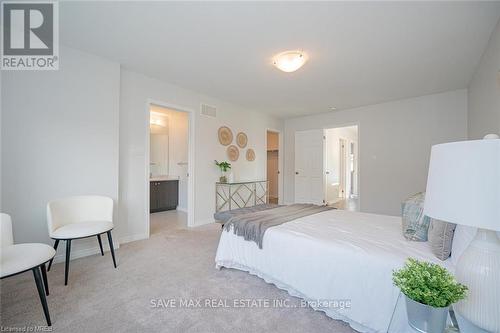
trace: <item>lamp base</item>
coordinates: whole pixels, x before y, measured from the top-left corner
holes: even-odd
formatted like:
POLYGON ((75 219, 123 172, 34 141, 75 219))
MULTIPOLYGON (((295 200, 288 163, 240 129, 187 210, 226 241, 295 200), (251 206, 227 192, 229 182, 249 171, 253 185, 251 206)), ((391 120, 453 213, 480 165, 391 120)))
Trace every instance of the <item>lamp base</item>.
POLYGON ((466 299, 457 303, 454 307, 459 314, 475 325, 490 332, 500 333, 500 291, 500 239, 497 237, 496 232, 484 229, 478 229, 477 234, 469 246, 458 260, 455 274, 458 281, 468 287, 468 295, 466 299))

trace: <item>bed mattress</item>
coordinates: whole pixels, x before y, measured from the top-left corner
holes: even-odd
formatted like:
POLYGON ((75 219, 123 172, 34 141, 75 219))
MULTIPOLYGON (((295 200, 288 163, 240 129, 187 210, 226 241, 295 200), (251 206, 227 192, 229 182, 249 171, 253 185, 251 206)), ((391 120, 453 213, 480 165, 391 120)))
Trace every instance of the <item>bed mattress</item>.
MULTIPOLYGON (((343 320, 356 330, 363 332, 387 332, 399 294, 399 289, 392 285, 392 270, 402 267, 408 256, 437 263, 453 271, 451 260, 441 261, 432 254, 428 244, 424 242, 411 242, 404 239, 401 230, 401 218, 397 217, 345 211, 341 210, 331 210, 302 218, 268 229, 263 240, 263 249, 259 249, 255 243, 247 241, 230 231, 222 231, 215 261, 217 268, 225 267, 247 271, 258 276, 295 296, 315 302, 324 301, 349 300, 350 308, 317 308, 333 318, 343 320)), ((406 321, 404 318, 395 318, 396 324, 403 327, 406 321)), ((400 327, 399 333, 406 330, 400 327)))

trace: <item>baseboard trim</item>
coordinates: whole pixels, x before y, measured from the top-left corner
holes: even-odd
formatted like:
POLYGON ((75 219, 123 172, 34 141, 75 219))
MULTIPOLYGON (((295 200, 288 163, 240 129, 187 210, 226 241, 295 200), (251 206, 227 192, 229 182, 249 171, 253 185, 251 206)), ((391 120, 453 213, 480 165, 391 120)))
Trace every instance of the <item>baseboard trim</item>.
MULTIPOLYGON (((100 254, 100 250, 99 246, 94 246, 96 247, 84 248, 85 249, 71 250, 70 261, 73 260, 93 255, 100 254)), ((58 254, 54 257, 54 263, 60 263, 65 261, 65 249, 62 253, 58 254)), ((105 244, 103 239, 103 252, 110 252, 109 245, 105 244)), ((114 248, 115 250, 119 249, 120 245, 117 241, 113 241, 114 248)), ((65 242, 60 242, 60 249, 65 247, 65 242)))
POLYGON ((125 236, 120 238, 120 244, 123 244, 131 242, 136 241, 147 239, 149 239, 149 235, 145 234, 134 234, 136 235, 131 235, 125 236))
POLYGON ((187 213, 188 212, 186 207, 177 206, 176 209, 176 210, 187 213))
MULTIPOLYGON (((90 247, 81 249, 72 249, 71 254, 70 260, 81 258, 93 255, 100 254, 100 249, 98 245, 90 247)), ((150 235, 142 234, 135 234, 137 235, 132 235, 121 237, 118 243, 115 239, 113 242, 115 250, 119 249, 121 244, 123 244, 144 239, 148 239, 150 235)), ((54 263, 60 263, 65 261, 65 242, 61 240, 59 247, 61 253, 56 255, 54 258, 54 263)), ((110 252, 109 246, 107 240, 103 239, 103 248, 104 252, 110 252)), ((104 238, 106 237, 104 234, 104 238)))
POLYGON ((215 219, 213 218, 207 218, 209 219, 200 220, 196 221, 194 227, 199 226, 205 225, 208 224, 215 223, 215 219))

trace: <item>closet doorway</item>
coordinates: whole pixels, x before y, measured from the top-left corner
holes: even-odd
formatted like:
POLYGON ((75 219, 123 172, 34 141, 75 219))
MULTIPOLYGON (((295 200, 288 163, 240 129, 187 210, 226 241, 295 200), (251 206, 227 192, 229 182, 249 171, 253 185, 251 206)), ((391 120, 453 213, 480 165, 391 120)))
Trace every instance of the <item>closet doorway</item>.
POLYGON ((280 143, 279 145, 280 136, 278 132, 267 130, 267 170, 268 190, 268 203, 278 204, 279 200, 279 163, 280 153, 279 149, 280 143))

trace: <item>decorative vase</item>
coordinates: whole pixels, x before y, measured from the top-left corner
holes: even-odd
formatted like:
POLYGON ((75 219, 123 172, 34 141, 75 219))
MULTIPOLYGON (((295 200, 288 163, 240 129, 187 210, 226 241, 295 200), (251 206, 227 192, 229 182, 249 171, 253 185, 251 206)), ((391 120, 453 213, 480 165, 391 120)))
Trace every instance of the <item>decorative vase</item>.
POLYGON ((222 183, 227 183, 227 177, 225 175, 221 175, 219 179, 219 182, 222 183))
POLYGON ((446 325, 449 307, 434 307, 417 302, 411 299, 405 295, 408 321, 410 326, 419 332, 426 333, 440 333, 444 332, 446 325))

